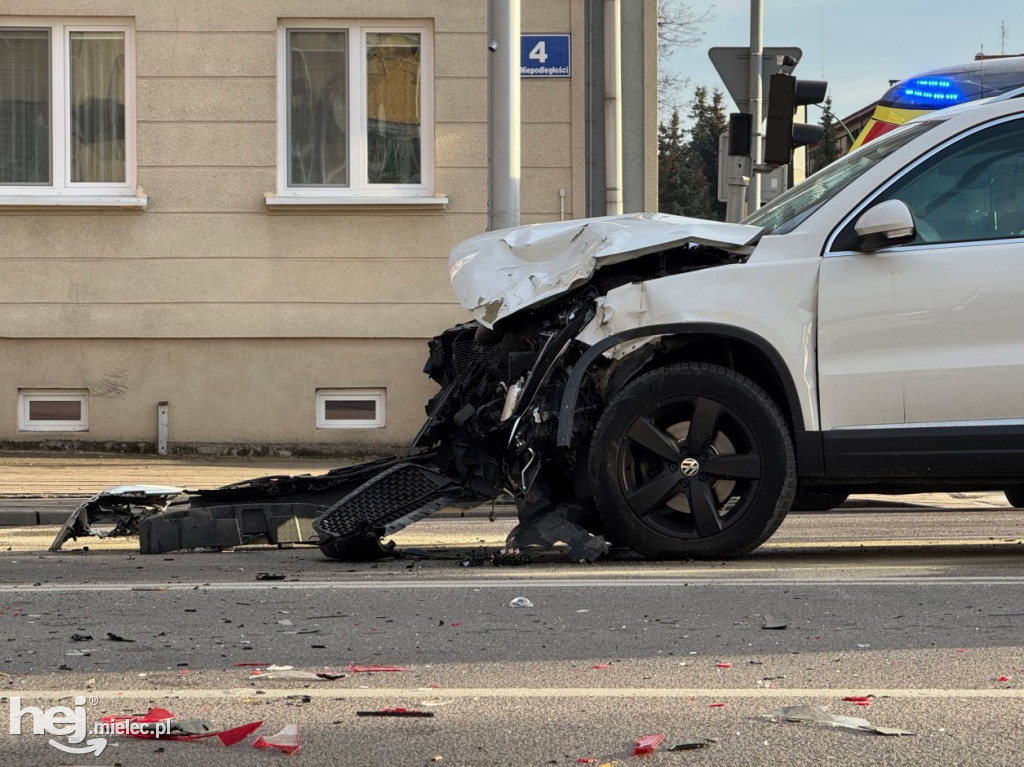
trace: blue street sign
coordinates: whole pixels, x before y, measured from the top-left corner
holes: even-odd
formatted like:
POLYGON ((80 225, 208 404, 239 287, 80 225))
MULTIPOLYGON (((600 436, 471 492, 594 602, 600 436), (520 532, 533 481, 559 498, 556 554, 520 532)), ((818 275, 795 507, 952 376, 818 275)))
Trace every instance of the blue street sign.
POLYGON ((571 77, 570 54, 570 34, 549 34, 547 35, 521 35, 521 76, 550 78, 571 77))

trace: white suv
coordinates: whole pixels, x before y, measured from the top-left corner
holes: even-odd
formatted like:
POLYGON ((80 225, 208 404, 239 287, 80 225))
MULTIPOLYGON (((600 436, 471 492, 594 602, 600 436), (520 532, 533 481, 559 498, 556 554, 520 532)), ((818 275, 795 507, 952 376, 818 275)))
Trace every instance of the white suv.
POLYGON ((646 214, 538 225, 480 235, 457 246, 449 261, 456 295, 477 320, 434 339, 428 371, 444 387, 428 408, 431 417, 411 452, 432 450, 436 464, 482 497, 508 491, 518 499, 523 522, 575 504, 581 524, 651 557, 721 557, 748 552, 770 537, 790 507, 828 507, 852 492, 1002 489, 1016 506, 1024 497, 1024 98, 1005 97, 933 113, 847 155, 736 225, 646 214))

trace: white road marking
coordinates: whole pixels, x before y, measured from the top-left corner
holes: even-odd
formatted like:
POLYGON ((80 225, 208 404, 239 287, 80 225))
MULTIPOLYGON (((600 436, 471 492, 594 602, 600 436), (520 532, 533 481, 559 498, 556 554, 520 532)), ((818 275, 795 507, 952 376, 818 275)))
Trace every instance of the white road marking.
POLYGON ((33 594, 92 593, 136 591, 147 594, 175 592, 232 591, 262 592, 267 591, 367 591, 473 589, 605 588, 680 587, 777 587, 926 586, 937 585, 1024 586, 1024 576, 882 576, 866 578, 774 576, 767 572, 761 575, 744 577, 717 577, 705 574, 679 577, 573 578, 530 577, 526 574, 514 579, 502 575, 494 578, 409 580, 397 581, 279 581, 272 584, 256 582, 199 582, 152 584, 117 582, 86 584, 11 584, 0 586, 0 594, 33 594))
MULTIPOLYGON (((886 689, 842 688, 633 688, 545 688, 380 688, 366 689, 326 686, 321 688, 310 687, 292 688, 260 688, 259 700, 278 699, 298 695, 327 699, 434 698, 451 699, 498 698, 626 698, 766 699, 829 698, 858 695, 873 695, 877 698, 922 699, 952 698, 1024 700, 1024 689, 1005 688, 991 689, 896 688, 886 689)), ((88 695, 102 700, 177 699, 245 699, 257 697, 255 688, 190 689, 176 690, 141 689, 135 690, 89 690, 88 695)), ((7 689, 0 695, 0 699, 18 697, 24 700, 61 701, 83 693, 70 694, 65 690, 31 690, 15 691, 7 689)))

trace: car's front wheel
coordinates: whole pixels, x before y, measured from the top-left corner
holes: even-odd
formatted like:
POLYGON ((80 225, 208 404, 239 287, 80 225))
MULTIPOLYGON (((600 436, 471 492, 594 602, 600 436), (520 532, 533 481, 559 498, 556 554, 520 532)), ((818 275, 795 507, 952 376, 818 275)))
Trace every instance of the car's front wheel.
POLYGON ((755 549, 776 530, 789 508, 796 488, 794 448, 786 420, 770 396, 751 380, 727 368, 703 363, 688 363, 655 370, 630 383, 609 403, 594 432, 588 470, 598 511, 608 529, 611 540, 652 558, 713 558, 739 555, 755 549))

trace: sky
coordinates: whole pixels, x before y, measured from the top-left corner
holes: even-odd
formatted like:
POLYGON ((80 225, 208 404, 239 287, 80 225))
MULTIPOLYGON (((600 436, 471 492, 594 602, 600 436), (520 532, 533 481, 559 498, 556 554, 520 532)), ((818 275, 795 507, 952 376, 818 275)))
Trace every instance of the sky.
MULTIPOLYGON (((828 81, 835 115, 845 117, 883 96, 891 80, 900 80, 940 67, 971 62, 977 53, 997 54, 1003 51, 1002 26, 1005 22, 1005 54, 1024 53, 1024 3, 1019 0, 762 0, 764 46, 797 46, 804 52, 794 76, 828 81)), ((698 14, 709 8, 712 18, 703 27, 703 40, 694 48, 674 53, 668 60, 669 67, 691 81, 678 103, 688 104, 696 84, 720 89, 725 96, 727 113, 737 110, 706 53, 711 46, 750 47, 750 0, 684 0, 698 14)), ((816 123, 822 112, 811 106, 810 118, 816 123)))

